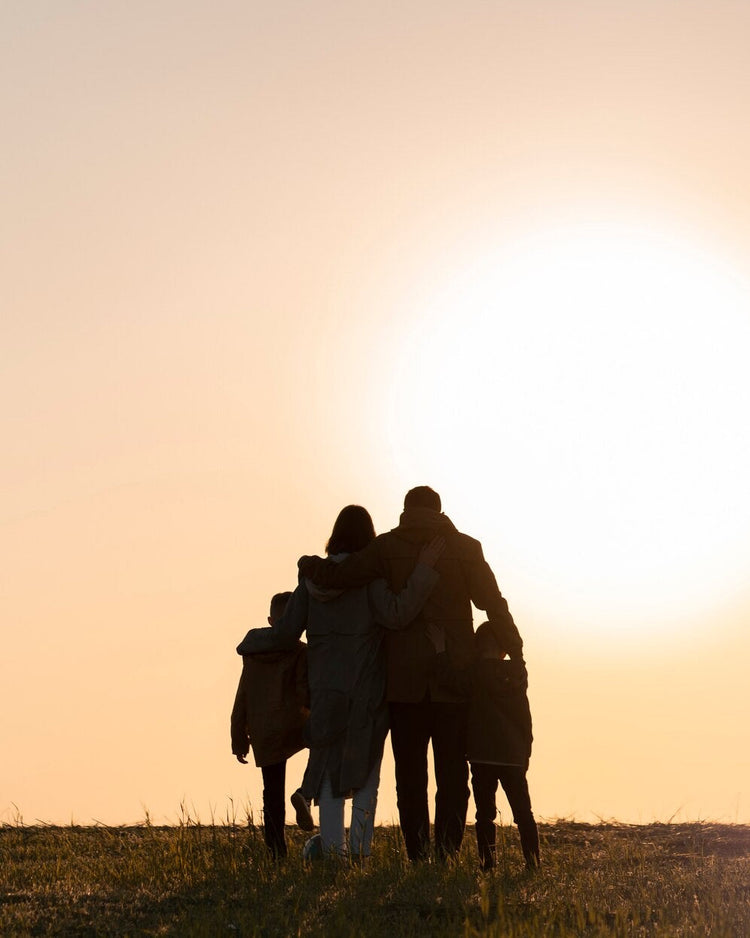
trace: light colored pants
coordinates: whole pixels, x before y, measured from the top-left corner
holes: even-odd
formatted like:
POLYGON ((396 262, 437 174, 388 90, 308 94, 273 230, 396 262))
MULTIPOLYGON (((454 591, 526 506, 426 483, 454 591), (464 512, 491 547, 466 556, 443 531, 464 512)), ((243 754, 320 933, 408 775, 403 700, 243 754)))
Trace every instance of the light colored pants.
POLYGON ((377 759, 364 786, 355 792, 352 799, 352 808, 348 849, 346 837, 344 819, 345 797, 333 797, 330 777, 326 771, 323 778, 318 799, 321 845, 325 854, 333 852, 341 856, 349 855, 353 858, 370 857, 380 773, 381 759, 377 759))

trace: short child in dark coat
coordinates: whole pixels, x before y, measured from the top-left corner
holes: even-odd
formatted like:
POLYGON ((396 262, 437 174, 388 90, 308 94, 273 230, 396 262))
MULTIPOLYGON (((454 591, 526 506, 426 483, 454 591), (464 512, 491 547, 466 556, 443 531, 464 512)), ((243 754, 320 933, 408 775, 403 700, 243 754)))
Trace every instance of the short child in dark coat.
POLYGON ((474 635, 477 657, 472 674, 473 690, 468 718, 467 753, 471 768, 472 786, 476 809, 476 837, 481 865, 485 869, 491 868, 495 861, 495 798, 498 782, 502 785, 519 831, 523 854, 528 868, 536 868, 540 860, 538 831, 532 810, 526 776, 532 745, 532 724, 527 692, 528 677, 523 659, 507 659, 488 623, 483 623, 474 635))
POLYGON ((532 810, 526 776, 532 745, 532 723, 527 694, 527 670, 522 659, 508 659, 489 623, 482 623, 475 633, 475 656, 473 664, 459 671, 453 667, 445 650, 445 638, 440 629, 432 625, 429 634, 437 652, 437 671, 441 679, 458 687, 470 698, 467 729, 466 752, 471 768, 472 787, 476 808, 476 836, 481 867, 486 870, 495 865, 495 841, 496 793, 499 782, 508 799, 520 836, 524 856, 528 869, 536 868, 540 863, 538 831, 532 810))
MULTIPOLYGON (((263 779, 263 818, 265 841, 273 857, 286 856, 285 827, 285 779, 287 759, 306 746, 303 736, 303 727, 309 715, 309 691, 307 673, 307 645, 298 641, 294 648, 287 651, 270 652, 243 656, 243 668, 231 716, 232 751, 240 763, 247 763, 246 757, 252 747, 256 765, 261 768, 263 779)), ((271 626, 282 616, 291 593, 277 593, 272 599, 268 621, 271 626)))

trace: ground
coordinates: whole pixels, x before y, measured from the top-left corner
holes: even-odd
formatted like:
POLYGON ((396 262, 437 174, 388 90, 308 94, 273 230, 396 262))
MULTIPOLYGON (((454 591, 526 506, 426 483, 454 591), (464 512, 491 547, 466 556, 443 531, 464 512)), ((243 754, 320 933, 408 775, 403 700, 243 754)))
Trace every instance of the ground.
POLYGON ((489 874, 479 871, 471 827, 457 862, 409 865, 397 828, 378 827, 372 863, 364 869, 326 860, 307 867, 300 858, 305 834, 288 828, 289 859, 274 863, 266 854, 261 831, 250 823, 201 824, 186 818, 176 827, 67 827, 8 825, 0 828, 0 933, 4 936, 270 936, 453 936, 668 936, 750 936, 750 826, 705 823, 633 825, 606 823, 591 825, 562 821, 540 824, 543 866, 536 874, 525 872, 515 829, 500 827, 498 867, 489 874))

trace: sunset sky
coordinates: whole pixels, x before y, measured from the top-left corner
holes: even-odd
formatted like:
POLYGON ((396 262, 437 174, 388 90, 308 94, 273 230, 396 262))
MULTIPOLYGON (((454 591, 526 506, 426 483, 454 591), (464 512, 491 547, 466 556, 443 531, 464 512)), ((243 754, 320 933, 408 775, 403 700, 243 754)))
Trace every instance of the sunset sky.
MULTIPOLYGON (((432 484, 454 524, 480 540, 525 641, 535 735, 529 781, 539 818, 750 821, 750 182, 750 5, 744 0, 494 0, 402 0, 398 3, 223 0, 3 0, 0 10, 0 240, 0 524, 0 726, 0 821, 103 823, 174 822, 183 806, 203 819, 260 810, 260 771, 231 757, 229 717, 242 662, 233 649, 249 627, 264 625, 271 594, 295 587, 298 555, 322 552, 335 516, 348 502, 366 505, 379 532, 396 525, 407 488, 432 484)), ((391 754, 383 770, 378 821, 396 819, 391 754)), ((288 791, 301 779, 304 756, 289 767, 288 791)))

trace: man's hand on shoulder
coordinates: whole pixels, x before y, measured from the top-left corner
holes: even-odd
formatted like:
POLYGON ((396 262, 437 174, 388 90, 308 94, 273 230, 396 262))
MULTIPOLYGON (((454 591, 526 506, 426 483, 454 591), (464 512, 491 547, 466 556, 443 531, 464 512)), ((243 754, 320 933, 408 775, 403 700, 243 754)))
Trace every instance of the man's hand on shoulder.
POLYGON ((348 589, 362 586, 376 579, 386 576, 386 572, 379 554, 379 539, 377 538, 361 550, 354 552, 337 562, 329 558, 323 558, 316 556, 304 556, 299 559, 298 566, 301 577, 309 579, 317 586, 338 589, 348 589))
POLYGON ((304 555, 298 559, 298 570, 301 575, 315 581, 315 574, 319 567, 326 562, 323 558, 315 555, 304 555))

